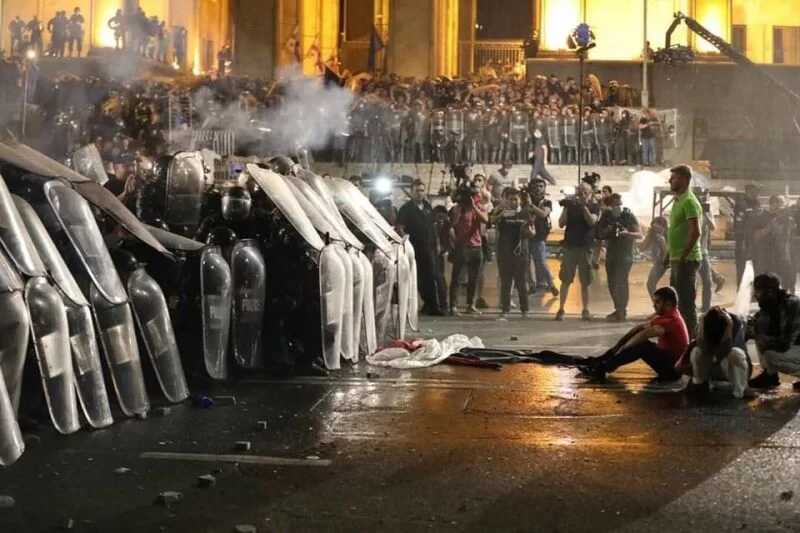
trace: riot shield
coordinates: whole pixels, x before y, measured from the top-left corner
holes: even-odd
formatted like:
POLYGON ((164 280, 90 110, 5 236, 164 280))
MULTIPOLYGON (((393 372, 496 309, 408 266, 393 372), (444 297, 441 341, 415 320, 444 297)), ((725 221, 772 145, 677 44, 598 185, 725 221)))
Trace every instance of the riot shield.
POLYGON ((21 198, 14 196, 15 205, 40 256, 51 276, 61 291, 67 310, 71 350, 78 396, 82 410, 90 425, 95 428, 105 427, 113 423, 107 392, 101 366, 95 331, 88 302, 83 294, 52 239, 32 206, 21 198))
POLYGON ((174 404, 180 402, 190 396, 167 304, 160 286, 147 273, 142 267, 130 274, 127 283, 128 292, 136 321, 162 391, 167 399, 174 404))
POLYGON ((361 341, 362 324, 363 320, 364 292, 364 275, 363 266, 360 260, 358 250, 350 250, 348 254, 353 267, 353 298, 352 302, 353 310, 353 333, 355 356, 354 362, 358 362, 359 349, 361 341))
POLYGON ((306 215, 318 232, 322 235, 327 235, 330 240, 343 241, 343 238, 334 226, 325 215, 325 211, 312 204, 308 197, 304 194, 300 188, 303 182, 294 177, 290 177, 282 176, 293 193, 296 199, 306 215))
POLYGON ((205 185, 204 165, 202 156, 196 152, 181 152, 174 156, 167 169, 166 186, 166 197, 164 219, 167 224, 177 226, 195 226, 200 223, 205 185))
POLYGON ((100 333, 101 344, 121 409, 126 416, 145 416, 149 408, 149 401, 145 386, 138 347, 136 340, 133 315, 128 302, 114 306, 105 299, 93 284, 90 288, 90 301, 100 333))
POLYGON ((414 248, 407 237, 404 242, 405 255, 408 263, 409 271, 408 308, 407 319, 409 327, 414 331, 419 331, 418 318, 419 309, 417 267, 414 248))
POLYGON ((80 148, 72 153, 72 166, 77 173, 92 179, 102 186, 106 184, 109 179, 104 167, 101 156, 97 148, 93 143, 80 148))
POLYGON ((46 273, 44 265, 31 240, 4 180, 0 176, 0 226, 0 243, 18 271, 23 274, 30 277, 44 276, 46 273))
POLYGON ((326 368, 330 370, 339 370, 340 362, 342 347, 342 321, 345 304, 345 280, 346 276, 345 267, 336 249, 336 245, 328 245, 320 252, 319 259, 321 318, 320 324, 321 332, 322 351, 326 368))
POLYGON ((230 378, 228 360, 228 346, 230 335, 231 312, 232 302, 232 286, 231 271, 218 246, 206 247, 202 254, 200 267, 202 319, 203 323, 203 355, 206 372, 212 379, 225 380, 230 378))
POLYGON ((373 268, 375 317, 377 337, 377 343, 381 344, 386 341, 388 328, 391 315, 391 310, 393 291, 397 276, 397 272, 396 261, 391 257, 378 250, 374 254, 372 264, 373 268))
POLYGON ((104 240, 88 204, 78 193, 58 182, 49 182, 44 186, 47 199, 59 223, 64 230, 87 274, 102 297, 110 304, 120 305, 127 302, 127 295, 109 253, 104 240))
POLYGON ((375 295, 372 264, 368 258, 363 253, 359 253, 359 260, 362 266, 364 289, 362 331, 360 349, 361 354, 365 356, 373 354, 377 351, 377 343, 376 324, 374 299, 375 295))
POLYGON ((24 453, 25 447, 24 441, 17 421, 15 409, 12 405, 2 374, 0 374, 0 466, 8 466, 14 463, 24 453))
POLYGON ((166 248, 170 250, 175 251, 194 253, 200 252, 204 248, 205 244, 172 232, 145 224, 145 226, 156 239, 166 248))
POLYGON ((14 410, 18 410, 20 397, 24 365, 28 346, 30 330, 29 315, 23 298, 24 284, 4 253, 0 250, 0 307, 3 311, 0 315, 0 376, 4 378, 5 385, 14 410))
POLYGON ((354 316, 352 303, 354 294, 354 279, 353 266, 351 261, 349 255, 343 247, 338 245, 334 248, 338 254, 343 265, 345 273, 344 286, 344 301, 342 319, 342 340, 341 347, 342 357, 348 360, 355 362, 358 356, 354 336, 354 316))
POLYGON ((327 207, 326 212, 329 216, 331 221, 348 244, 360 250, 364 249, 364 244, 351 232, 338 209, 330 190, 322 177, 309 171, 302 170, 300 173, 300 182, 306 185, 302 189, 316 206, 320 209, 327 207))
POLYGON ((262 351, 262 337, 266 297, 266 265, 256 240, 242 240, 235 244, 231 253, 230 263, 233 292, 231 332, 234 362, 243 369, 258 369, 264 367, 264 357, 262 351))
POLYGON ((399 339, 405 339, 405 335, 408 318, 409 307, 410 271, 408 259, 403 244, 396 245, 397 251, 397 259, 396 263, 397 273, 397 299, 398 309, 397 314, 396 331, 399 339))
POLYGON ((67 315, 69 331, 69 339, 78 399, 83 413, 90 425, 94 428, 102 428, 111 425, 113 421, 108 395, 100 361, 100 352, 97 342, 96 333, 89 305, 83 306, 67 306, 67 315))
POLYGON ((387 238, 395 243, 401 243, 402 239, 399 235, 383 216, 379 213, 366 196, 351 183, 345 180, 338 178, 332 178, 330 182, 337 196, 342 195, 349 199, 352 203, 363 211, 369 220, 371 220, 385 234, 387 238))
POLYGON ((318 233, 298 202, 288 184, 283 180, 282 176, 270 170, 263 169, 255 165, 247 164, 248 172, 295 229, 313 249, 320 251, 325 245, 318 233))
POLYGON ((42 261, 50 275, 71 305, 82 306, 87 306, 88 302, 77 283, 72 273, 67 266, 61 254, 43 224, 37 213, 29 203, 16 195, 12 195, 15 206, 22 220, 30 238, 42 261))
POLYGON ((382 251, 385 255, 390 256, 394 254, 394 249, 385 234, 352 199, 347 193, 332 190, 337 207, 349 221, 356 228, 377 248, 382 251))
POLYGON ((68 322, 65 308, 58 291, 43 278, 33 278, 26 283, 25 298, 30 316, 31 334, 35 353, 41 376, 46 401, 51 418, 57 431, 63 434, 74 433, 80 429, 73 370, 70 350, 68 322))

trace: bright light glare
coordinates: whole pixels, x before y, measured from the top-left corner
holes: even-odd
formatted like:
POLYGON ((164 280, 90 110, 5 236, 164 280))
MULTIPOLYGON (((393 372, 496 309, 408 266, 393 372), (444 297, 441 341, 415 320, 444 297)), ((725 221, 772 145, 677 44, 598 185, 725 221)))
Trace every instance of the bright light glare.
POLYGON ((546 8, 545 21, 543 25, 544 31, 545 47, 550 50, 566 49, 566 41, 568 36, 579 22, 579 12, 577 0, 564 0, 552 1, 546 2, 546 8))
POLYGON ((28 49, 26 53, 26 57, 27 59, 32 61, 36 59, 37 58, 37 54, 35 50, 33 49, 28 49))
POLYGON ((392 192, 393 186, 392 181, 389 177, 382 176, 375 179, 373 183, 373 188, 377 193, 382 194, 388 194, 392 192))

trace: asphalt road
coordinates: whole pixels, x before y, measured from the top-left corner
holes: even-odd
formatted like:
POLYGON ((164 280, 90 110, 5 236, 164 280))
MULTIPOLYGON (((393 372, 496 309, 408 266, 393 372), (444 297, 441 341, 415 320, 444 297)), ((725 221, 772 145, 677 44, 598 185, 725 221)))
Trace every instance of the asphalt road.
MULTIPOLYGON (((0 531, 230 532, 238 524, 252 524, 260 531, 794 531, 800 530, 800 487, 798 443, 800 396, 792 393, 788 377, 778 392, 739 402, 720 390, 706 404, 695 404, 675 389, 651 385, 652 373, 642 364, 621 370, 607 384, 589 384, 571 369, 533 365, 507 366, 500 371, 443 366, 409 372, 360 365, 327 378, 255 379, 210 391, 215 396, 235 394, 236 406, 224 401, 209 410, 175 405, 169 414, 140 421, 119 421, 109 430, 81 432, 65 438, 45 429, 18 463, 0 473, 0 492, 17 500, 11 509, 0 509, 0 531), (167 506, 155 502, 161 491, 181 491, 183 500, 167 506), (197 487, 197 477, 208 473, 217 477, 214 487, 197 487), (250 451, 238 451, 236 441, 250 441, 250 451)), ((457 332, 479 335, 492 346, 554 347, 585 354, 595 353, 630 326, 540 319, 498 321, 493 315, 472 319, 424 320, 421 335, 438 337, 457 332)))

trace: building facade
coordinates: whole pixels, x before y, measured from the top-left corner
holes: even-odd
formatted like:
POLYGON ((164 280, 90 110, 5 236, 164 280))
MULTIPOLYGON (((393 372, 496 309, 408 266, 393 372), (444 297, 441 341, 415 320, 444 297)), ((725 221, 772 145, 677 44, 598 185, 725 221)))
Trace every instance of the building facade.
MULTIPOLYGON (((57 11, 64 10, 70 15, 75 7, 79 7, 86 21, 84 49, 99 48, 113 48, 115 44, 114 33, 108 26, 108 21, 118 9, 130 10, 140 6, 148 16, 157 16, 160 21, 166 21, 166 26, 171 30, 180 27, 186 28, 188 36, 187 54, 192 72, 200 73, 216 69, 216 56, 219 49, 231 40, 231 0, 0 0, 0 39, 4 50, 10 50, 9 23, 18 15, 27 23, 35 14, 45 26, 57 11)), ((45 48, 50 40, 50 34, 45 30, 45 48)))

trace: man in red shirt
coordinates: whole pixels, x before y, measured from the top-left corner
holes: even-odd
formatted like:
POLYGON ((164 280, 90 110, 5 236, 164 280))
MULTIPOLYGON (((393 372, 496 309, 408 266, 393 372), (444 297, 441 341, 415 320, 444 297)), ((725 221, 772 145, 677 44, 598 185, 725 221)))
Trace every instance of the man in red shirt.
POLYGON ((475 305, 475 300, 478 281, 483 265, 482 239, 481 225, 489 222, 488 214, 481 202, 480 197, 468 188, 457 191, 457 203, 450 212, 451 224, 453 229, 454 253, 449 297, 450 301, 450 314, 458 316, 457 301, 458 283, 462 270, 467 269, 467 312, 473 314, 481 314, 475 305))
POLYGON ((678 299, 676 291, 671 287, 662 287, 653 293, 653 305, 655 313, 648 321, 633 328, 612 348, 600 357, 587 360, 586 364, 579 367, 584 373, 598 379, 604 379, 606 375, 622 366, 642 359, 656 372, 658 381, 674 381, 680 379, 680 375, 675 369, 675 364, 686 350, 689 344, 689 337, 686 325, 677 307, 678 299))

